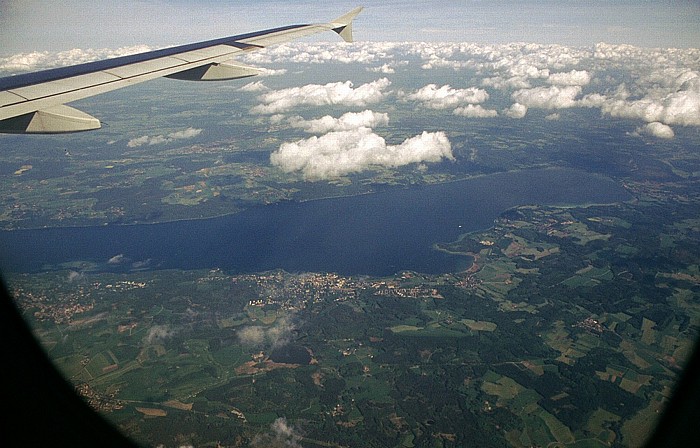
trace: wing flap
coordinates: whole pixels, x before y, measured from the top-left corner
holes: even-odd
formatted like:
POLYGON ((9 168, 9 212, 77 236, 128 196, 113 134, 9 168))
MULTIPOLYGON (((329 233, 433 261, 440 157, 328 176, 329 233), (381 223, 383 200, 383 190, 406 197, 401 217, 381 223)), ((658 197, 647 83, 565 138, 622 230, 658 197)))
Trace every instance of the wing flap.
POLYGON ((99 120, 77 109, 64 105, 60 105, 48 109, 37 111, 3 120, 0 120, 0 132, 8 133, 39 134, 55 133, 78 132, 99 129, 101 125, 99 120))
POLYGON ((197 67, 187 70, 178 72, 171 75, 167 75, 168 78, 183 80, 198 81, 213 81, 239 79, 259 75, 261 70, 240 64, 234 64, 226 63, 218 64, 216 63, 197 67))

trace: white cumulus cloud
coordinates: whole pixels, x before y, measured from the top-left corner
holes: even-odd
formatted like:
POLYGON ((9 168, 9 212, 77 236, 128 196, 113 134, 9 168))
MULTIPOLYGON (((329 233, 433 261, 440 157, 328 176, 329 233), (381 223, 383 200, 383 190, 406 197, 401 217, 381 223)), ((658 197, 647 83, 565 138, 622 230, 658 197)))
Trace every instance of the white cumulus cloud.
POLYGON ((137 147, 145 145, 153 145, 173 142, 173 141, 191 138, 198 136, 203 130, 190 127, 184 130, 174 132, 164 135, 148 136, 148 135, 135 138, 130 140, 127 144, 128 147, 137 147))
POLYGON ((577 104, 582 107, 591 107, 598 108, 605 104, 608 99, 605 95, 602 95, 598 93, 594 93, 583 96, 583 98, 577 101, 577 104))
POLYGON ((334 131, 342 131, 356 129, 362 127, 373 128, 380 125, 387 125, 389 121, 389 116, 385 113, 378 113, 371 110, 366 110, 362 112, 348 112, 337 118, 327 115, 318 119, 306 120, 300 117, 291 117, 289 120, 290 125, 294 127, 303 129, 307 132, 317 134, 322 134, 334 131))
POLYGON ((486 109, 480 105, 469 104, 468 106, 456 108, 453 112, 453 114, 470 118, 485 118, 494 117, 498 116, 498 111, 490 109, 486 109))
POLYGON ((123 47, 115 49, 74 49, 57 52, 42 52, 22 53, 5 57, 0 57, 0 72, 10 72, 15 73, 67 66, 99 60, 123 56, 150 51, 155 48, 144 45, 137 45, 135 46, 123 47))
POLYGON ((281 347, 289 343, 292 337, 295 326, 293 316, 285 316, 276 320, 272 326, 264 326, 256 325, 243 327, 237 331, 237 335, 241 344, 255 348, 270 347, 273 349, 281 347))
POLYGON ((496 89, 502 90, 515 89, 521 89, 530 88, 531 86, 530 82, 524 77, 517 76, 506 78, 498 76, 488 77, 481 80, 481 85, 487 87, 492 87, 496 89))
POLYGON ((286 418, 280 417, 275 420, 270 426, 270 432, 256 435, 251 442, 252 448, 301 448, 301 443, 302 437, 297 429, 292 425, 287 422, 286 418))
POLYGON ((650 135, 658 138, 671 139, 673 138, 675 134, 671 127, 662 123, 658 122, 653 122, 637 128, 634 134, 637 135, 645 134, 646 135, 650 135))
POLYGON ((255 81, 246 84, 238 89, 245 92, 260 92, 264 91, 269 90, 262 82, 263 81, 255 81))
POLYGON ((328 63, 343 63, 347 64, 354 63, 367 64, 392 58, 394 52, 403 44, 392 42, 365 42, 352 43, 322 42, 313 43, 305 42, 293 42, 271 47, 244 55, 241 59, 250 64, 309 63, 313 64, 328 63))
POLYGON ((522 104, 518 103, 514 103, 507 109, 503 111, 506 116, 512 118, 519 119, 524 117, 527 113, 528 107, 522 104))
POLYGON ((435 84, 429 84, 409 94, 405 95, 405 99, 418 102, 425 107, 433 109, 446 109, 463 105, 480 103, 485 101, 489 98, 489 94, 485 90, 472 87, 464 89, 455 89, 448 85, 444 85, 439 87, 435 84))
POLYGON ((283 143, 278 150, 272 153, 270 157, 271 163, 286 172, 300 172, 307 180, 319 180, 337 177, 379 166, 395 167, 424 162, 438 162, 444 159, 454 160, 449 140, 444 132, 426 132, 406 140, 398 145, 388 145, 384 139, 368 128, 362 127, 354 130, 331 132, 320 137, 313 137, 291 143, 283 143))
POLYGON ((287 73, 287 69, 271 69, 263 67, 256 67, 256 68, 259 72, 258 76, 278 76, 283 75, 287 73))
POLYGON ((591 80, 591 76, 587 71, 583 70, 573 70, 569 72, 555 73, 551 74, 547 80, 551 84, 555 85, 572 86, 581 86, 588 85, 591 80))
POLYGON ((394 66, 387 63, 379 67, 369 67, 368 66, 367 71, 378 73, 388 74, 392 74, 396 72, 394 66))
POLYGON ((107 263, 113 265, 121 264, 121 263, 126 261, 128 260, 124 254, 119 254, 110 258, 107 263))
POLYGON ((549 87, 538 87, 530 89, 522 89, 517 91, 512 94, 512 98, 517 102, 530 108, 553 109, 567 108, 576 106, 576 102, 575 98, 581 93, 581 86, 551 86, 549 87))
POLYGON ((143 341, 145 345, 148 345, 156 343, 161 343, 167 339, 171 338, 175 333, 168 325, 153 325, 149 330, 143 341))
POLYGON ((266 339, 265 328, 261 326, 248 326, 242 328, 237 331, 237 335, 241 344, 248 346, 257 347, 261 347, 265 343, 266 339))
POLYGON ((68 276, 68 282, 71 283, 80 280, 84 278, 84 274, 80 272, 70 270, 68 276))
POLYGON ((684 89, 663 95, 653 92, 638 100, 614 99, 605 102, 601 107, 602 111, 612 116, 641 119, 648 122, 659 122, 669 125, 700 126, 700 80, 696 78, 683 84, 684 89))
POLYGON ((250 112, 258 114, 272 114, 281 113, 302 105, 317 106, 341 104, 347 106, 358 106, 362 107, 382 100, 386 94, 385 90, 391 83, 387 78, 381 79, 354 87, 352 81, 330 83, 323 85, 314 84, 271 91, 263 94, 258 98, 263 104, 253 107, 250 112))

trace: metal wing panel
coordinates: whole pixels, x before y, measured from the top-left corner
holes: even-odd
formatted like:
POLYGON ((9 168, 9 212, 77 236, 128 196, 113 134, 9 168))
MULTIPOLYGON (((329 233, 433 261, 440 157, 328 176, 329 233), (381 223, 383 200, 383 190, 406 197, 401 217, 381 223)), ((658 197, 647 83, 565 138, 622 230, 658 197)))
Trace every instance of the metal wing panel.
POLYGON ((195 62, 205 60, 217 60, 214 62, 218 62, 221 60, 226 60, 241 52, 243 49, 234 46, 222 44, 207 48, 189 51, 172 56, 187 62, 195 62))
POLYGON ((95 85, 104 84, 119 80, 119 77, 103 72, 93 73, 66 78, 30 86, 22 87, 10 90, 11 93, 18 95, 31 101, 37 99, 62 94, 66 92, 88 88, 95 85))
POLYGON ((26 101, 26 99, 8 91, 0 91, 0 107, 2 107, 20 102, 26 101))
POLYGON ((238 40, 238 42, 264 47, 286 42, 311 35, 321 32, 333 29, 330 24, 316 24, 312 25, 306 25, 293 29, 282 30, 258 36, 255 36, 238 40))
POLYGON ((118 79, 133 78, 140 76, 145 76, 151 73, 154 73, 173 68, 178 68, 187 65, 188 63, 176 57, 163 57, 161 58, 155 59, 117 67, 102 71, 101 73, 112 75, 118 79))

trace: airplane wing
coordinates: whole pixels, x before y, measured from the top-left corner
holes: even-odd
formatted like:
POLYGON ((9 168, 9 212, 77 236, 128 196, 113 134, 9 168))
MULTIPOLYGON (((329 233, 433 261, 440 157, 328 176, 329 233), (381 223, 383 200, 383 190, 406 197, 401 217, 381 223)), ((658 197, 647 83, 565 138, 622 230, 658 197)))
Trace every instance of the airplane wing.
POLYGON ((160 77, 188 80, 212 81, 242 78, 258 74, 259 70, 234 62, 228 62, 238 55, 332 29, 348 42, 352 42, 352 21, 363 8, 359 7, 328 23, 293 25, 142 53, 72 66, 0 78, 0 133, 59 133, 85 131, 100 128, 100 120, 65 104, 73 101, 160 77))

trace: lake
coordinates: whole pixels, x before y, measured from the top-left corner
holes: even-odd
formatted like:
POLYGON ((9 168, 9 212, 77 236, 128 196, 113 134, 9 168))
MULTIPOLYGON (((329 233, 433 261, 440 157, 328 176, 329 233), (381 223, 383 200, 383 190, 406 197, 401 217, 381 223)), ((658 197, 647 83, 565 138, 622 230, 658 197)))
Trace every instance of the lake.
POLYGON ((376 194, 303 202, 289 202, 252 208, 237 214, 215 218, 155 224, 0 231, 0 269, 4 272, 33 272, 58 268, 67 263, 86 262, 101 270, 127 271, 135 269, 180 269, 221 268, 233 273, 247 273, 278 269, 294 272, 336 272, 343 275, 363 275, 383 276, 406 270, 428 273, 453 272, 467 268, 471 261, 466 257, 451 255, 433 249, 434 243, 454 241, 462 233, 488 228, 500 213, 513 206, 529 204, 591 204, 612 203, 630 199, 629 194, 618 184, 609 178, 576 170, 555 168, 503 173, 444 184, 388 190, 376 194))

